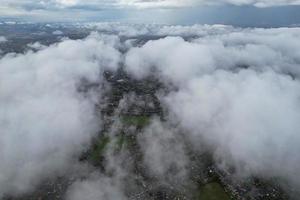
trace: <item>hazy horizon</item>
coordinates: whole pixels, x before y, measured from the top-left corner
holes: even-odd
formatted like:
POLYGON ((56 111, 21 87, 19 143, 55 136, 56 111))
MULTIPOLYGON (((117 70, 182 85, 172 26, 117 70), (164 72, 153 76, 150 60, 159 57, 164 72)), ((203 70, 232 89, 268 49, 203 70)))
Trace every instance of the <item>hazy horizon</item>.
POLYGON ((25 1, 19 0, 0 0, 0 20, 28 21, 33 22, 83 22, 96 21, 103 22, 144 23, 173 24, 189 25, 194 24, 223 24, 244 27, 267 27, 296 26, 300 24, 300 1, 279 0, 271 2, 265 0, 247 1, 240 0, 232 1, 228 0, 214 1, 200 0, 202 1, 192 0, 185 1, 177 0, 152 1, 132 0, 109 0, 103 1, 95 0, 91 1, 71 0, 56 0, 38 1, 29 0, 25 1))

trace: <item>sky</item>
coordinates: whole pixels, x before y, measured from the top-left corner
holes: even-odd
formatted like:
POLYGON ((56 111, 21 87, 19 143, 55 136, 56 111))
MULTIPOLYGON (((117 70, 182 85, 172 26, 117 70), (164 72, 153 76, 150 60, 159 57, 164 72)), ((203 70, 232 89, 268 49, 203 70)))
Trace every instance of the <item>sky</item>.
POLYGON ((193 24, 197 23, 204 24, 227 24, 239 26, 275 27, 282 26, 288 26, 300 24, 300 0, 204 0, 91 0, 87 1, 79 0, 0 0, 0 19, 9 19, 25 21, 57 21, 61 22, 66 21, 113 21, 135 23, 153 23, 176 24, 193 24))

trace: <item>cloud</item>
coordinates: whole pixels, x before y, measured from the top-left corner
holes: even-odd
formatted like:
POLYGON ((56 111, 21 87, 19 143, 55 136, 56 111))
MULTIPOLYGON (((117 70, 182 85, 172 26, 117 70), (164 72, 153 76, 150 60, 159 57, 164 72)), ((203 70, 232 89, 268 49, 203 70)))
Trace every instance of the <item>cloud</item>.
POLYGON ((102 73, 104 69, 115 69, 118 65, 120 54, 114 47, 116 41, 114 37, 101 37, 95 33, 83 40, 66 40, 43 49, 35 53, 31 52, 24 54, 9 54, 0 59, 0 127, 1 131, 0 140, 0 157, 1 161, 0 172, 0 197, 5 194, 16 195, 29 191, 46 178, 54 177, 72 170, 76 165, 78 155, 87 148, 90 140, 99 128, 101 124, 95 113, 94 106, 102 94, 97 91, 89 90, 86 94, 79 92, 78 87, 83 79, 89 82, 96 83, 102 81, 102 73))
POLYGON ((180 124, 192 133, 191 139, 197 149, 197 139, 203 138, 208 144, 213 145, 216 150, 216 156, 230 166, 235 166, 238 173, 245 175, 254 175, 286 178, 299 185, 297 173, 299 170, 298 165, 300 158, 297 154, 299 146, 299 136, 297 132, 299 126, 297 122, 300 117, 299 113, 300 107, 298 100, 299 93, 294 91, 299 90, 299 84, 288 77, 279 75, 273 72, 266 72, 259 74, 251 70, 246 70, 235 74, 219 71, 209 76, 200 77, 188 83, 187 88, 171 95, 166 98, 166 102, 170 110, 175 114, 178 119, 180 124))
POLYGON ((85 9, 89 10, 90 9, 125 9, 129 8, 137 9, 160 8, 179 8, 199 6, 206 5, 234 5, 241 6, 246 5, 260 7, 286 6, 293 5, 300 5, 300 0, 275 0, 273 1, 265 0, 212 0, 214 1, 208 0, 92 0, 88 1, 80 0, 45 0, 41 1, 27 0, 0 0, 0 4, 4 11, 7 9, 16 14, 22 12, 22 9, 29 10, 42 10, 65 9, 70 8, 85 9))
POLYGON ((171 25, 147 24, 131 24, 115 22, 89 22, 76 25, 79 28, 86 28, 99 31, 99 32, 103 32, 117 35, 121 37, 138 37, 145 36, 143 37, 152 36, 162 37, 167 36, 178 36, 182 37, 205 36, 209 34, 213 35, 220 34, 231 33, 235 29, 231 26, 223 25, 202 25, 196 24, 191 26, 171 25))
POLYGON ((4 36, 0 36, 0 43, 8 42, 7 41, 7 40, 4 36))
POLYGON ((31 43, 27 45, 30 49, 35 50, 42 50, 46 48, 47 48, 47 46, 40 44, 42 43, 36 42, 35 43, 31 43))
POLYGON ((299 5, 300 1, 298 0, 277 0, 273 1, 265 0, 223 0, 220 1, 216 0, 211 1, 205 0, 149 0, 151 1, 145 0, 120 0, 120 4, 123 5, 132 6, 140 8, 167 7, 185 7, 203 5, 217 5, 224 4, 239 5, 237 6, 244 5, 251 5, 259 7, 279 6, 286 5, 299 5))
POLYGON ((122 7, 145 8, 177 8, 204 5, 232 4, 233 5, 251 5, 259 7, 279 6, 286 5, 300 5, 300 0, 277 0, 273 1, 265 0, 221 0, 222 1, 215 0, 211 1, 205 0, 107 0, 103 1, 97 0, 93 0, 88 2, 80 0, 55 0, 50 2, 65 6, 84 5, 97 5, 101 7, 113 6, 118 7, 122 7))
POLYGON ((66 199, 69 200, 80 200, 84 199, 89 200, 100 200, 104 199, 111 200, 119 200, 126 199, 124 194, 122 190, 118 187, 118 181, 117 183, 111 178, 110 178, 96 173, 91 175, 88 179, 80 181, 78 181, 72 184, 67 193, 67 195, 66 199))
MULTIPOLYGON (((141 47, 131 48, 126 57, 127 70, 137 77, 142 78, 149 74, 154 67, 161 75, 172 81, 185 81, 195 77, 213 72, 217 69, 229 70, 238 69, 237 66, 249 68, 260 71, 271 69, 275 71, 299 77, 299 71, 298 67, 299 61, 299 55, 298 51, 299 47, 299 28, 260 29, 235 29, 229 26, 219 26, 209 28, 198 26, 194 34, 201 38, 189 42, 180 37, 169 37, 162 39, 150 41, 141 47)), ((165 26, 164 28, 166 34, 170 31, 174 30, 173 26, 165 26)), ((195 30, 191 29, 187 32, 183 31, 178 33, 186 34, 192 36, 195 30)))
POLYGON ((56 30, 51 33, 54 35, 63 35, 64 33, 63 32, 59 30, 56 30))
POLYGON ((178 187, 182 186, 185 182, 188 176, 187 167, 189 165, 188 158, 186 154, 184 144, 182 139, 178 133, 176 129, 170 127, 165 124, 161 123, 159 119, 153 119, 151 124, 140 134, 138 139, 139 143, 143 150, 144 160, 145 166, 147 166, 149 173, 154 177, 159 177, 160 181, 168 184, 172 184, 174 187, 178 187))
MULTIPOLYGON (((187 151, 203 152, 210 150, 218 167, 224 170, 231 166, 240 178, 254 176, 265 178, 273 177, 287 180, 293 189, 299 190, 300 138, 299 132, 300 108, 300 73, 299 69, 300 59, 300 28, 256 29, 241 29, 223 25, 207 26, 199 26, 126 25, 105 23, 82 25, 78 27, 94 27, 101 32, 110 33, 117 36, 99 36, 96 32, 82 40, 65 40, 48 48, 37 43, 28 46, 39 51, 22 54, 9 54, 0 59, 0 105, 0 126, 1 130, 0 141, 0 194, 19 194, 30 191, 44 179, 65 173, 78 164, 77 159, 79 154, 87 148, 90 140, 101 124, 95 114, 94 106, 104 92, 99 88, 83 93, 77 90, 82 80, 104 84, 101 75, 104 69, 116 70, 120 64, 130 76, 141 79, 153 74, 163 83, 165 91, 156 91, 165 112, 164 122, 154 118, 148 127, 141 130, 125 128, 117 116, 113 116, 112 129, 104 131, 112 138, 105 152, 104 172, 93 173, 89 176, 75 181, 67 191, 67 199, 125 199, 136 192, 144 189, 144 177, 136 172, 135 155, 129 151, 116 152, 115 144, 122 129, 130 135, 139 131, 138 142, 141 151, 143 167, 146 167, 146 174, 156 178, 163 183, 172 184, 184 178, 190 178, 190 161, 187 151), (142 37, 149 38, 160 38, 148 41, 142 37), (131 40, 120 42, 128 36, 131 40), (122 56, 118 49, 122 49, 122 56)), ((117 115, 132 102, 138 104, 139 98, 131 95, 124 97, 117 110, 117 115)))
POLYGON ((0 17, 3 19, 14 19, 18 21, 50 22, 89 21, 117 21, 139 23, 183 24, 205 23, 212 24, 217 23, 239 25, 237 26, 266 27, 288 26, 299 23, 298 7, 300 6, 299 1, 291 1, 287 0, 277 1, 270 1, 238 0, 234 1, 230 0, 184 0, 146 1, 106 0, 92 0, 88 1, 78 0, 67 1, 51 0, 36 1, 32 0, 0 0, 0 17))
POLYGON ((138 78, 143 78, 151 74, 157 75, 167 85, 172 84, 171 93, 161 95, 161 100, 169 112, 168 120, 180 125, 186 132, 186 136, 194 145, 194 149, 203 149, 203 142, 213 150, 216 162, 235 167, 237 174, 246 176, 251 175, 258 175, 264 177, 279 177, 288 180, 295 188, 299 188, 300 184, 298 175, 300 159, 298 154, 300 137, 298 133, 300 116, 299 89, 299 65, 300 61, 299 48, 299 28, 259 29, 226 29, 221 28, 214 35, 203 29, 202 36, 195 39, 184 40, 180 37, 168 37, 148 42, 140 47, 135 47, 129 50, 125 59, 127 72, 138 78))

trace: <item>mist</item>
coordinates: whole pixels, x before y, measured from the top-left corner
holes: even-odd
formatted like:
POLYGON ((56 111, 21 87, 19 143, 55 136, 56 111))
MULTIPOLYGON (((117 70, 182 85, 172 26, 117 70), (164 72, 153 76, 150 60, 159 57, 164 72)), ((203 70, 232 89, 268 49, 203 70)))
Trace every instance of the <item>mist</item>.
POLYGON ((115 38, 109 41, 94 33, 86 39, 77 41, 65 40, 35 53, 31 51, 24 54, 8 54, 0 59, 0 127, 1 131, 0 140, 1 145, 0 156, 1 160, 0 173, 0 196, 7 194, 18 195, 31 190, 46 178, 53 177, 72 171, 72 168, 76 168, 77 158, 83 150, 88 148, 88 144, 93 136, 99 129, 101 123, 95 113, 94 106, 100 97, 102 92, 91 90, 84 94, 77 89, 82 79, 92 83, 102 83, 101 74, 105 68, 116 69, 121 54, 113 47, 115 38))
POLYGON ((190 41, 186 41, 179 37, 169 37, 154 41, 150 41, 141 47, 133 48, 127 53, 126 61, 127 71, 139 79, 154 73, 167 85, 171 83, 175 90, 159 96, 169 112, 167 120, 178 124, 185 130, 184 134, 193 144, 194 148, 199 149, 203 148, 203 142, 213 150, 216 161, 226 170, 233 166, 238 177, 247 177, 251 175, 257 175, 267 177, 277 177, 286 179, 297 188, 299 188, 299 178, 298 174, 300 158, 298 155, 300 138, 299 133, 300 106, 299 97, 299 29, 235 29, 231 32, 225 31, 219 34, 207 35, 190 41))
POLYGON ((300 163, 300 81, 300 28, 275 28, 271 29, 249 28, 235 28, 231 26, 219 25, 170 26, 164 25, 136 25, 113 23, 88 23, 77 27, 95 30, 85 39, 72 40, 64 37, 58 42, 47 46, 38 43, 28 44, 28 50, 21 54, 9 53, 0 58, 0 160, 0 198, 7 196, 18 196, 32 192, 45 180, 70 174, 75 177, 64 198, 69 200, 130 199, 132 194, 147 187, 140 177, 145 176, 153 183, 174 188, 183 188, 191 183, 189 179, 193 168, 190 152, 209 152, 217 168, 232 173, 232 179, 243 180, 250 177, 276 178, 283 187, 288 186, 297 193, 300 187, 299 177, 300 163), (108 92, 117 93, 112 89, 114 85, 121 87, 123 82, 145 80, 152 78, 162 86, 144 98, 141 93, 120 94, 115 110, 105 117, 98 109, 116 103, 109 100, 108 92), (146 103, 146 98, 158 99, 163 116, 152 115, 142 127, 132 125, 124 126, 124 113, 128 113, 133 104, 153 108, 155 103, 146 103), (110 138, 105 150, 101 155, 104 161, 101 170, 87 161, 80 161, 79 157, 90 149, 92 145, 91 141, 99 136, 110 138), (137 141, 133 147, 139 149, 138 155, 133 155, 129 149, 120 148, 120 138, 129 136, 137 141), (121 69, 127 74, 125 79, 115 78, 121 69), (116 74, 112 75, 108 74, 106 79, 102 76, 108 71, 116 74), (81 176, 75 176, 79 170, 86 172, 81 176), (143 168, 137 176, 138 167, 143 168), (136 158, 141 163, 136 167, 136 158))
POLYGON ((7 41, 7 40, 4 36, 0 36, 0 43, 3 43, 7 41))

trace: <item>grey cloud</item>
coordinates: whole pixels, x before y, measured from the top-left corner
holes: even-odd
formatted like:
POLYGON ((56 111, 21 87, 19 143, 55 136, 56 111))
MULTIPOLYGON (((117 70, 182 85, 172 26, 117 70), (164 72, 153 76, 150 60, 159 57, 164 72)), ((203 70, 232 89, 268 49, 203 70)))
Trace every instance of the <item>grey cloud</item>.
POLYGON ((23 8, 29 10, 40 9, 73 8, 93 9, 97 8, 100 9, 115 8, 117 9, 120 8, 176 8, 189 7, 203 5, 223 5, 227 4, 240 6, 243 5, 250 5, 260 7, 282 6, 293 5, 300 5, 300 0, 278 0, 274 1, 264 0, 222 0, 220 1, 216 0, 212 1, 204 0, 162 0, 153 0, 149 1, 139 0, 94 0, 89 1, 77 0, 45 0, 41 1, 27 0, 15 0, 11 1, 5 0, 1 0, 0 3, 4 6, 15 8, 23 8))
POLYGON ((279 0, 275 1, 261 0, 255 0, 257 1, 249 0, 223 0, 219 1, 217 0, 213 1, 203 0, 146 0, 148 1, 142 0, 117 0, 99 1, 95 0, 88 3, 84 1, 80 0, 72 0, 68 1, 64 0, 57 0, 56 3, 61 4, 66 6, 71 5, 79 5, 90 4, 107 6, 108 5, 120 7, 124 7, 145 8, 163 8, 167 7, 168 8, 185 7, 203 5, 216 5, 221 4, 244 5, 253 5, 259 7, 277 6, 288 5, 299 5, 300 3, 298 0, 279 0))

